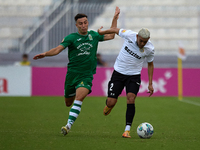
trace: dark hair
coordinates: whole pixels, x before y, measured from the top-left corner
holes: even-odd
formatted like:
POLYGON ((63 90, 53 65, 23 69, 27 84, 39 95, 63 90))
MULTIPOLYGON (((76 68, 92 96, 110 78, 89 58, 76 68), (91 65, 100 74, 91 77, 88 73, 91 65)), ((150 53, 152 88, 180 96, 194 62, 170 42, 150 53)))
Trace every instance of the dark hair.
POLYGON ((28 54, 23 54, 22 57, 24 58, 28 58, 28 54))
POLYGON ((83 14, 77 14, 74 18, 76 22, 79 18, 81 18, 86 17, 87 19, 87 15, 83 14))

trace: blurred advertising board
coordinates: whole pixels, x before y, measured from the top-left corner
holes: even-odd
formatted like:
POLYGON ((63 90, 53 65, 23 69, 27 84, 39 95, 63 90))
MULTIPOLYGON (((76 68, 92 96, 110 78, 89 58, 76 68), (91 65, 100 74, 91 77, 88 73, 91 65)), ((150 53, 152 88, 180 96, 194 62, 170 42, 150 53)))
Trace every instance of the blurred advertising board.
MULTIPOLYGON (((64 85, 65 77, 67 70, 66 68, 48 68, 32 67, 32 96, 64 96, 64 85)), ((154 92, 153 96, 178 96, 178 91, 177 68, 155 68, 154 71, 153 80, 154 92)), ((200 69, 183 69, 183 96, 200 96, 200 91, 199 93, 200 85, 200 80, 198 80, 200 72, 200 69), (194 77, 189 78, 190 74, 194 77)), ((112 74, 113 68, 101 68, 97 68, 97 72, 94 76, 93 84, 92 89, 92 93, 88 96, 106 96, 108 83, 112 74)), ((140 90, 137 96, 148 96, 147 90, 148 86, 148 72, 147 68, 143 68, 141 78, 141 83, 140 90)), ((125 96, 126 94, 125 89, 120 96, 125 96)))
POLYGON ((9 66, 5 67, 0 67, 0 96, 31 96, 31 67, 27 66, 9 66))
MULTIPOLYGON (((0 96, 64 96, 64 85, 67 68, 63 67, 57 68, 59 67, 28 67, 11 66, 7 67, 0 67, 0 96)), ((178 96, 178 89, 177 68, 154 68, 153 82, 154 92, 153 96, 178 96)), ((200 95, 199 88, 200 90, 200 82, 199 77, 200 73, 200 69, 191 69, 183 68, 183 96, 190 96, 195 97, 193 96, 199 97, 200 95)), ((94 76, 93 84, 92 89, 92 93, 88 96, 106 96, 107 94, 108 83, 113 72, 113 68, 105 68, 97 67, 97 72, 94 76)), ((141 76, 141 84, 138 96, 148 96, 148 72, 147 68, 143 68, 141 76)), ((122 92, 121 96, 126 96, 125 88, 122 92)))

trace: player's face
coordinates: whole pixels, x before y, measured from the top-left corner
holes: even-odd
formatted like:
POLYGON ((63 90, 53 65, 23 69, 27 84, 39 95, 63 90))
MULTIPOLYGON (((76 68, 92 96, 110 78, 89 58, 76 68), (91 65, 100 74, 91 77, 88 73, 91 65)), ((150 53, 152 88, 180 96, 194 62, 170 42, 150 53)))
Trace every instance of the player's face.
POLYGON ((26 62, 24 61, 28 61, 28 58, 27 57, 23 57, 22 60, 22 61, 26 62))
POLYGON ((86 35, 88 30, 88 19, 85 17, 77 19, 76 24, 76 26, 78 29, 79 34, 84 35, 86 35))
POLYGON ((137 35, 137 42, 138 46, 140 49, 144 47, 145 46, 149 39, 150 38, 145 39, 147 38, 143 38, 137 35))

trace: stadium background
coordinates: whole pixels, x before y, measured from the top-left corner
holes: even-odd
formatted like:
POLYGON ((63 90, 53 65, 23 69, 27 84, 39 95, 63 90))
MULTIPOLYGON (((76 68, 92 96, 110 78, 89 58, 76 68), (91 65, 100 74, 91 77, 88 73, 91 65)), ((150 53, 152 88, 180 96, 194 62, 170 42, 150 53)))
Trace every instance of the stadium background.
POLYGON ((199 89, 200 83, 199 77, 200 73, 200 48, 199 44, 200 34, 200 0, 194 0, 80 0, 0 0, 0 150, 20 150, 24 149, 33 150, 39 149, 43 150, 68 149, 78 150, 82 149, 93 150, 112 149, 116 150, 127 149, 136 149, 145 150, 149 149, 160 150, 199 150, 200 144, 200 129, 198 125, 200 121, 200 103, 199 99, 200 95, 199 89), (63 84, 68 60, 67 57, 67 50, 54 57, 34 61, 32 58, 35 54, 48 50, 58 45, 66 35, 76 31, 75 23, 73 18, 76 13, 80 12, 88 15, 90 25, 89 28, 96 30, 103 25, 105 29, 109 28, 116 5, 120 7, 121 11, 120 17, 118 23, 118 27, 137 31, 142 27, 147 27, 151 32, 151 41, 154 43, 156 51, 154 65, 155 63, 154 82, 155 93, 151 98, 145 93, 145 87, 148 81, 146 63, 143 70, 141 91, 136 101, 136 115, 131 130, 132 139, 127 139, 121 138, 124 128, 126 105, 126 99, 123 94, 110 115, 105 117, 102 112, 105 105, 105 96, 106 86, 113 69, 113 65, 122 44, 123 40, 116 36, 114 40, 99 44, 98 52, 102 54, 103 58, 109 65, 109 67, 98 67, 94 80, 93 96, 86 97, 80 114, 70 133, 65 138, 60 133, 60 127, 65 124, 67 119, 70 108, 64 105, 63 92, 63 84), (183 64, 183 98, 180 102, 177 97, 178 84, 177 73, 177 55, 180 45, 177 43, 181 43, 185 51, 187 57, 183 64), (138 125, 144 121, 152 123, 154 130, 154 134, 152 138, 148 140, 140 139, 137 135, 136 130, 138 125), (19 66, 13 65, 20 60, 23 53, 27 53, 31 62, 31 66, 19 66))
MULTIPOLYGON (((14 66, 15 62, 20 61, 23 53, 27 53, 31 62, 31 67, 61 67, 66 68, 68 62, 67 55, 67 49, 55 57, 47 58, 35 61, 32 58, 35 54, 43 52, 57 46, 66 35, 77 31, 74 20, 75 13, 84 13, 88 15, 89 23, 89 29, 97 30, 102 24, 106 30, 110 27, 114 11, 116 6, 120 6, 121 12, 118 22, 118 27, 133 30, 137 32, 141 27, 147 27, 151 32, 151 40, 154 44, 155 48, 155 69, 166 69, 159 76, 163 78, 164 74, 171 69, 177 68, 177 56, 180 47, 184 47, 187 58, 183 63, 183 76, 184 92, 192 91, 184 96, 199 96, 198 90, 200 81, 194 75, 199 75, 200 61, 200 45, 198 41, 200 40, 200 18, 199 14, 200 2, 197 0, 179 0, 174 2, 173 0, 162 1, 154 0, 144 0, 140 1, 132 0, 127 0, 123 1, 117 0, 42 0, 31 1, 27 0, 6 0, 8 1, 0 0, 0 65, 2 69, 0 70, 1 86, 0 95, 16 95, 9 93, 9 88, 15 89, 15 93, 20 96, 24 89, 30 89, 29 95, 33 95, 33 81, 34 75, 33 68, 27 69, 30 70, 26 77, 30 80, 28 86, 24 79, 24 73, 17 68, 13 69, 8 68, 14 66), (12 76, 15 72, 20 75, 17 79, 12 76), (191 72, 193 75, 192 79, 189 74, 184 72, 190 72, 190 69, 194 69, 191 72), (17 88, 13 88, 18 85, 17 80, 22 84, 17 88), (13 70, 11 73, 5 70, 13 70), (17 89, 22 91, 16 91, 17 89), (190 81, 188 86, 188 81, 190 81)), ((117 36, 114 40, 104 42, 99 44, 98 52, 102 55, 103 59, 108 63, 108 67, 112 69, 115 60, 122 44, 124 41, 117 36)), ((168 82, 171 86, 167 89, 172 89, 177 86, 177 74, 175 70, 172 75, 174 79, 173 82, 168 80, 168 82)), ((177 96, 177 87, 174 94, 166 93, 163 96, 177 96)), ((62 92, 64 88, 59 83, 58 86, 62 92)), ((100 74, 106 74, 106 68, 100 74)), ((93 91, 98 90, 98 86, 94 87, 93 91)), ((64 79, 65 71, 63 75, 57 74, 57 76, 62 76, 64 79)), ((147 63, 144 63, 144 68, 147 68, 147 63)), ((98 85, 102 83, 93 81, 98 85)), ((166 83, 167 81, 163 81, 161 85, 166 83)), ((155 70, 155 77, 158 71, 155 70)), ((52 84, 47 84, 48 88, 52 84)), ((158 83, 159 77, 156 78, 157 81, 158 83)), ((40 82, 39 79, 34 82, 40 82)), ((39 95, 47 95, 42 93, 39 95)))

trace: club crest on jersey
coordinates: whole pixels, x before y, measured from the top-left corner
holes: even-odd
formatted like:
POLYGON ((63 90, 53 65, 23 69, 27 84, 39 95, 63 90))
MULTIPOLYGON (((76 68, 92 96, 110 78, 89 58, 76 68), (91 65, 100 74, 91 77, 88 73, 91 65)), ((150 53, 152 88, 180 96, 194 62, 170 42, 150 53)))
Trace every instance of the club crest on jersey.
POLYGON ((89 39, 89 40, 93 40, 92 36, 90 34, 88 35, 89 39))
POLYGON ((142 54, 144 52, 144 48, 140 49, 139 49, 142 54))
POLYGON ((123 33, 124 33, 127 31, 125 30, 120 31, 123 33))

